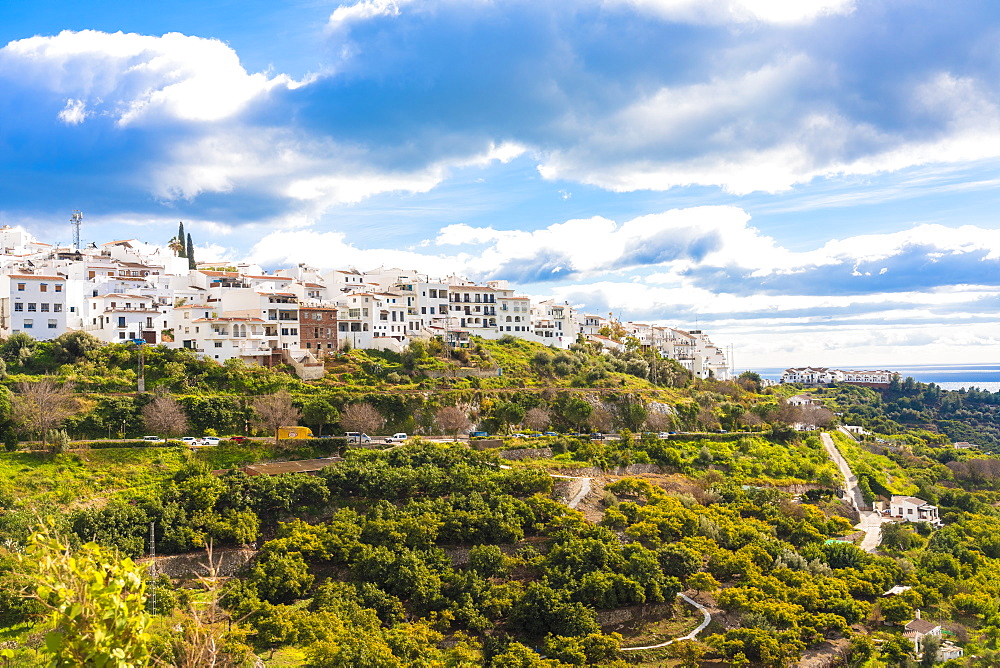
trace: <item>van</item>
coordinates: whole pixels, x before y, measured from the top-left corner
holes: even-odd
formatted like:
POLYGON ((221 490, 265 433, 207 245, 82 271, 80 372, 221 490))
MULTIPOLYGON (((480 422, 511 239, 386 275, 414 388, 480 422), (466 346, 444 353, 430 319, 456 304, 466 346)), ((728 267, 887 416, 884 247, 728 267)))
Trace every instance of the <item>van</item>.
POLYGON ((372 441, 371 437, 364 433, 360 432, 346 432, 345 435, 348 443, 355 443, 359 444, 364 443, 371 443, 372 441))
POLYGON ((386 437, 384 440, 386 444, 398 444, 402 443, 406 441, 408 437, 406 433, 397 433, 390 437, 386 437))
POLYGON ((279 427, 278 432, 278 439, 291 439, 314 438, 310 428, 297 426, 290 426, 288 427, 279 427))

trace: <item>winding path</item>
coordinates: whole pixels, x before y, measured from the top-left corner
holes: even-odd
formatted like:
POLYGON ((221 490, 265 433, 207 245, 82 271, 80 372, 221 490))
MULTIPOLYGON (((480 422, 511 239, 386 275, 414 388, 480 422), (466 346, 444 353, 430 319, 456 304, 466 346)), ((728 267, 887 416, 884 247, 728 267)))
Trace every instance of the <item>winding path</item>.
POLYGON ((706 607, 686 595, 682 593, 677 593, 679 597, 703 613, 703 621, 692 631, 684 635, 655 645, 636 647, 623 647, 620 651, 633 651, 655 649, 665 647, 675 642, 686 640, 694 640, 696 636, 708 626, 712 619, 711 615, 706 607))

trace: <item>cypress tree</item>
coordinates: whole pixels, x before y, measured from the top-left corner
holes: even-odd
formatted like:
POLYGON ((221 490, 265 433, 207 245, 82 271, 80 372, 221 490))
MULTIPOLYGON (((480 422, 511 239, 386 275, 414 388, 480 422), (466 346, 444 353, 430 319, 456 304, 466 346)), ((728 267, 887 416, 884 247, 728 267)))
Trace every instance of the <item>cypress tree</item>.
MULTIPOLYGON (((184 247, 185 239, 185 235, 184 226, 182 221, 180 221, 179 224, 177 239, 178 239, 180 245, 180 249, 178 255, 180 257, 188 257, 184 247)), ((190 236, 188 235, 188 240, 190 240, 190 236)), ((190 246, 190 241, 188 241, 188 245, 190 246)))
POLYGON ((193 244, 191 235, 188 232, 187 237, 187 257, 189 261, 189 269, 196 269, 196 261, 195 261, 193 244))

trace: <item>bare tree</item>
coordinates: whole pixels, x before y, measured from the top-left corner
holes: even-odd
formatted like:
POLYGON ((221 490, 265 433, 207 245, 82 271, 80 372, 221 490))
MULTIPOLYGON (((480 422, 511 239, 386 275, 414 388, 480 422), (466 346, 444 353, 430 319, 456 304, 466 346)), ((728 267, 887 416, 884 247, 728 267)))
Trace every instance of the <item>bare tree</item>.
POLYGON ((828 426, 834 421, 834 413, 830 410, 821 406, 806 406, 799 409, 799 421, 804 425, 815 428, 819 428, 828 426))
POLYGON ((342 412, 340 422, 341 426, 347 431, 354 431, 368 433, 375 433, 384 425, 385 421, 381 414, 370 403, 359 403, 346 406, 342 412))
POLYGON ((762 427, 765 423, 761 417, 755 413, 748 411, 740 415, 738 419, 739 423, 747 427, 751 430, 758 427, 762 427))
POLYGON ((538 407, 529 409, 525 414, 524 424, 534 431, 541 431, 548 427, 551 423, 550 415, 547 410, 538 407))
POLYGON ((155 397, 152 402, 145 406, 142 410, 142 416, 145 427, 150 433, 167 437, 180 435, 188 429, 188 419, 182 407, 172 396, 162 394, 155 397))
POLYGON ((69 383, 60 384, 50 378, 35 382, 23 382, 17 384, 18 393, 12 398, 12 420, 26 432, 39 434, 44 447, 49 430, 58 428, 65 420, 79 412, 80 405, 69 383))
POLYGON ((283 390, 273 394, 260 396, 254 399, 253 407, 258 417, 256 421, 259 426, 273 433, 276 446, 279 441, 279 428, 283 426, 296 425, 301 417, 301 412, 292 405, 291 395, 283 390))
POLYGON ((435 414, 435 422, 438 428, 445 433, 451 434, 453 438, 461 431, 468 429, 471 424, 466 412, 455 406, 441 407, 435 414))
POLYGON ((664 431, 668 431, 674 428, 676 420, 671 413, 663 410, 651 410, 647 416, 645 423, 647 428, 653 431, 659 432, 664 431))
POLYGON ((587 420, 587 424, 593 429, 599 432, 605 432, 611 429, 613 422, 613 417, 609 411, 599 405, 598 407, 594 408, 587 420))

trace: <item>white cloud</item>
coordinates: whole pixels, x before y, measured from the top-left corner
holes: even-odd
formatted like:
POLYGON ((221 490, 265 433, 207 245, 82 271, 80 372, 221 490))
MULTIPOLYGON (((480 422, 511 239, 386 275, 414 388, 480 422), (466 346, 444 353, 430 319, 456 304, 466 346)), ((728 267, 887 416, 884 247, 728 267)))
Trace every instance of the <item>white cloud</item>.
POLYGON ((77 125, 83 122, 88 114, 86 110, 86 103, 82 100, 72 98, 67 100, 65 108, 58 114, 58 118, 68 125, 77 125))
POLYGON ((607 4, 626 4, 669 20, 699 23, 736 23, 757 22, 779 24, 794 24, 807 23, 827 15, 843 15, 851 13, 855 7, 855 0, 607 0, 607 4))
POLYGON ((410 0, 362 0, 352 5, 341 5, 336 8, 329 18, 327 29, 333 31, 338 30, 350 24, 386 16, 399 16, 401 6, 408 4, 410 0))
MULTIPOLYGON (((0 50, 0 73, 60 95, 71 95, 74 107, 90 106, 90 115, 110 116, 121 126, 162 118, 196 122, 217 121, 235 116, 254 100, 263 96, 276 87, 296 85, 288 76, 246 72, 232 48, 218 40, 169 33, 159 37, 120 32, 112 34, 91 30, 77 32, 64 31, 54 36, 37 36, 11 42, 0 50)), ((70 115, 75 122, 83 121, 78 115, 70 115)))

